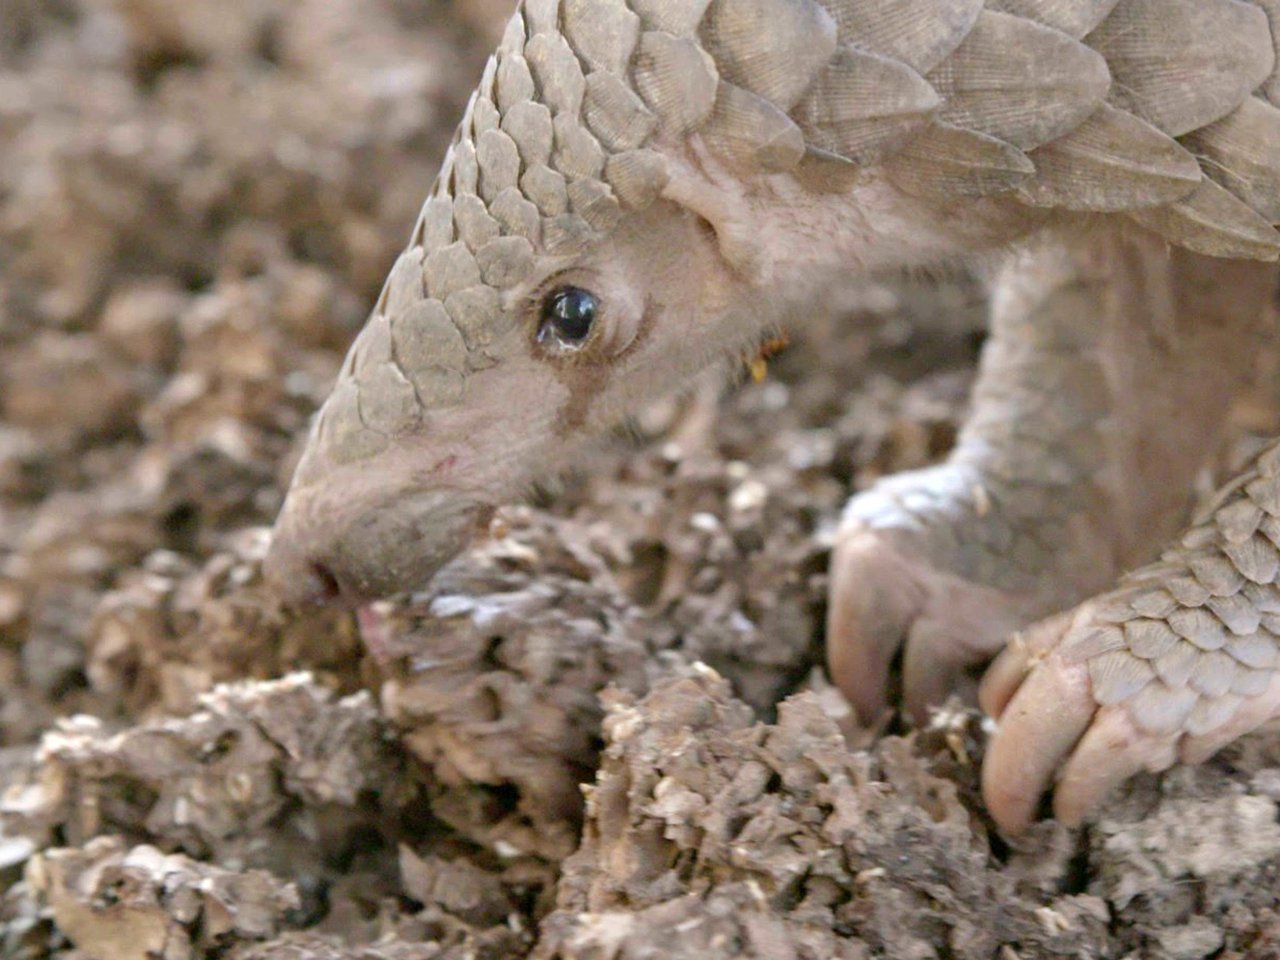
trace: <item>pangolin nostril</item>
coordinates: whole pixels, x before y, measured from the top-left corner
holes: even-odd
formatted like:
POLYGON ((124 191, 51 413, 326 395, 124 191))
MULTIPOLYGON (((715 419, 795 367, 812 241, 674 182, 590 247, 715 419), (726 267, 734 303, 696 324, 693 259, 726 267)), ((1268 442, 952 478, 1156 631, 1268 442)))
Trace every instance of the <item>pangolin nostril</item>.
POLYGON ((342 592, 340 584, 336 576, 327 565, 319 561, 312 561, 307 572, 304 588, 304 596, 309 603, 330 603, 340 599, 342 592))

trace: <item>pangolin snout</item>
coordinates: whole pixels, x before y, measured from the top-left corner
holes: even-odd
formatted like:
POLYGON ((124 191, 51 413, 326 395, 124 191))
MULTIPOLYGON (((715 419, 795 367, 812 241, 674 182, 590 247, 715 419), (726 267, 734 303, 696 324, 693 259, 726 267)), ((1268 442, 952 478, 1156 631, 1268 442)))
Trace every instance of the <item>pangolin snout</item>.
POLYGON ((304 489, 292 492, 275 527, 264 571, 270 585, 285 602, 295 604, 336 603, 353 606, 426 585, 433 575, 467 545, 480 521, 490 510, 484 505, 450 492, 393 493, 382 497, 357 498, 330 490, 316 492, 304 489))

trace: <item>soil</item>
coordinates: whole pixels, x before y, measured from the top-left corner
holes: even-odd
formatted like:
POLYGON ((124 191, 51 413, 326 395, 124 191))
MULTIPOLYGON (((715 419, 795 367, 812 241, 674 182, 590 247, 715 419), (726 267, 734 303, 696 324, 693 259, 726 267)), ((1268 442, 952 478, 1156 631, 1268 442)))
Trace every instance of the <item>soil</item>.
POLYGON ((820 671, 826 554, 843 499, 885 473, 934 463, 952 444, 982 338, 983 285, 969 275, 868 284, 840 316, 806 323, 764 378, 659 404, 528 505, 504 509, 492 532, 419 595, 351 614, 282 611, 261 582, 260 559, 305 427, 403 242, 509 3, 500 0, 0 0, 0 958, 303 960, 640 960, 644 958, 1280 958, 1280 739, 1253 736, 1202 767, 1137 779, 1084 831, 1043 823, 1014 845, 999 837, 982 809, 976 782, 987 732, 976 712, 952 704, 921 731, 862 732, 820 671))

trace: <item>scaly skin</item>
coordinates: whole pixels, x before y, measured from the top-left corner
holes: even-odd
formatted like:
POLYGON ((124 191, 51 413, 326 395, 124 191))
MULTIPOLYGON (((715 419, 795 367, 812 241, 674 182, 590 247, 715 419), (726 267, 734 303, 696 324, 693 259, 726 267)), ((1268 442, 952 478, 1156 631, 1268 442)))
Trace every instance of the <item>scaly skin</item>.
POLYGON ((1076 824, 1116 785, 1140 770, 1163 770, 1178 761, 1200 762, 1233 740, 1280 715, 1280 587, 1276 582, 1280 547, 1280 444, 1269 447, 1246 472, 1224 488, 1204 515, 1162 559, 1124 578, 1117 589, 1038 627, 1003 653, 984 681, 983 706, 1007 720, 993 744, 984 769, 984 791, 1004 827, 1016 832, 1031 822, 1042 794, 1061 766, 1054 799, 1055 815, 1076 824))
POLYGON ((918 718, 965 682, 965 673, 997 653, 1010 632, 1110 586, 1120 574, 1150 561, 1178 530, 1190 507, 1193 478, 1215 451, 1231 402, 1245 386, 1261 341, 1261 321, 1276 280, 1274 267, 1248 262, 1226 262, 1168 248, 1160 239, 1131 230, 1094 229, 1080 235, 1046 238, 1011 260, 997 283, 991 330, 968 421, 947 464, 888 478, 849 502, 831 568, 835 580, 828 632, 833 674, 869 723, 885 709, 888 671, 893 657, 904 652, 904 702, 918 718))
MULTIPOLYGON (((333 595, 356 602, 420 584, 462 547, 493 505, 514 498, 640 404, 686 386, 707 366, 737 357, 784 320, 821 310, 840 286, 873 269, 919 265, 1007 245, 1040 230, 1074 235, 1084 221, 1151 245, 1151 236, 1202 255, 1267 262, 1280 257, 1280 113, 1275 50, 1279 0, 695 0, 524 0, 486 71, 411 239, 316 422, 277 528, 268 571, 290 596, 333 595), (565 287, 590 292, 591 322, 573 343, 547 335, 549 312, 565 287)), ((1101 585, 1101 577, 1067 576, 1070 588, 1026 587, 1025 552, 997 550, 991 569, 977 570, 964 549, 936 556, 918 544, 901 559, 907 578, 941 575, 958 590, 994 586, 1009 602, 1009 625, 1101 585)), ((1047 441, 1016 456, 973 453, 1001 420, 969 429, 957 459, 986 482, 994 464, 1023 464, 1001 476, 1000 509, 950 531, 1000 544, 1002 523, 1029 530, 1017 501, 1064 464, 1051 421, 1018 421, 1047 441)), ((868 641, 855 613, 831 650, 836 673, 863 707, 876 701, 885 658, 901 637, 868 641), (877 666, 865 675, 841 666, 851 655, 877 666)), ((1047 551, 1065 545, 1119 558, 1115 543, 1144 539, 1131 529, 1098 546, 1109 523, 1131 524, 1104 483, 1102 497, 1078 501, 1085 522, 1066 536, 1033 516, 1047 551)), ((940 642, 907 645, 924 702, 941 696, 960 667, 992 646, 981 636, 961 656, 940 642)), ((831 608, 894 613, 845 579, 831 608)), ((1016 363, 996 360, 983 389, 1034 385, 1016 363)), ((1154 355, 1144 371, 1157 393, 1181 371, 1154 355)), ((1002 742, 1035 748, 1022 719, 1002 732, 1002 742)), ((1005 328, 1037 329, 1037 315, 1009 316, 1005 328)), ((1176 512, 1177 494, 1159 523, 1142 529, 1164 529, 1176 512)), ((996 807, 996 816, 1014 827, 1023 820, 996 807)), ((1074 494, 1087 490, 1083 476, 1065 484, 1074 494)), ((1066 330, 1061 316, 1043 328, 1066 330)))

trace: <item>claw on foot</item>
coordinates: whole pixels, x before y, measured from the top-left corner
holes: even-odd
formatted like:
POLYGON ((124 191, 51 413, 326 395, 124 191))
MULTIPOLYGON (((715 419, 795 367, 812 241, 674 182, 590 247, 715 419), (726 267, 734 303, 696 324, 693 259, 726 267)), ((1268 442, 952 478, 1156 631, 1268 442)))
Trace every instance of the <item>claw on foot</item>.
POLYGON ((889 708, 888 692, 891 665, 901 643, 903 626, 912 621, 924 605, 924 592, 897 551, 885 550, 878 537, 868 531, 843 536, 831 563, 831 583, 827 630, 828 661, 833 682, 846 694, 864 724, 875 725, 889 708))
POLYGON ((1070 753, 1087 729, 1096 709, 1085 667, 1067 664, 1059 657, 1048 657, 1032 670, 1032 654, 1026 645, 1000 660, 1000 669, 984 681, 982 698, 987 709, 1000 720, 1000 726, 990 746, 983 770, 983 792, 989 810, 1002 830, 1014 834, 1024 831, 1036 817, 1040 801, 1062 760, 1070 753))
POLYGON ((973 583, 936 568, 912 551, 895 543, 892 533, 856 527, 844 530, 832 560, 827 635, 828 660, 832 678, 850 700, 864 724, 875 724, 889 709, 890 674, 896 659, 902 657, 903 707, 918 723, 926 719, 929 706, 938 706, 968 682, 966 672, 984 663, 1000 646, 1004 636, 1021 620, 1016 601, 1003 592, 973 583))
MULTIPOLYGON (((1160 772, 1179 762, 1198 763, 1238 738, 1280 715, 1280 675, 1273 655, 1256 669, 1221 651, 1227 650, 1263 663, 1255 635, 1235 635, 1220 625, 1209 640, 1203 617, 1183 616, 1188 609, 1173 604, 1162 620, 1140 615, 1132 604, 1157 614, 1145 592, 1118 594, 1041 623, 1018 637, 995 661, 981 683, 980 703, 999 722, 983 767, 983 796, 999 828, 1012 836, 1025 830, 1035 819, 1042 797, 1052 789, 1054 817, 1073 827, 1090 815, 1114 789, 1140 771, 1160 772), (1114 624, 1115 612, 1130 604, 1130 620, 1114 624), (1206 651, 1183 635, 1194 627, 1199 643, 1220 648, 1206 651)), ((1269 634, 1264 641, 1274 647, 1277 641, 1269 634)))
POLYGON ((1054 808, 1057 818, 1074 825, 1093 812, 1114 788, 1140 770, 1161 771, 1178 762, 1198 763, 1239 737, 1280 716, 1280 447, 1278 443, 1260 456, 1252 469, 1222 490, 1183 539, 1158 562, 1130 575, 1116 591, 1035 627, 996 660, 983 682, 980 702, 999 723, 983 768, 983 790, 992 814, 1002 829, 1013 834, 1027 828, 1055 775, 1054 808))

